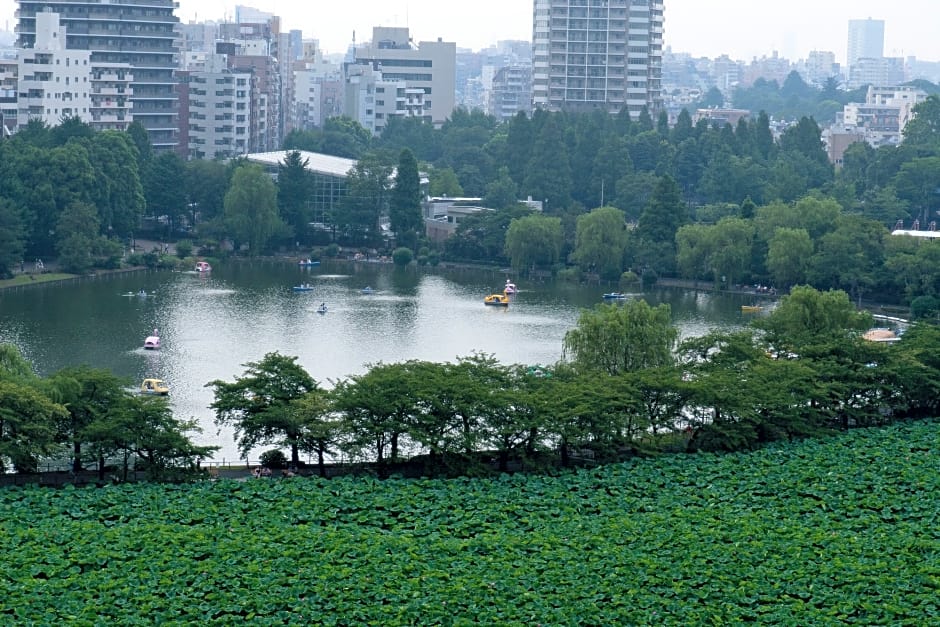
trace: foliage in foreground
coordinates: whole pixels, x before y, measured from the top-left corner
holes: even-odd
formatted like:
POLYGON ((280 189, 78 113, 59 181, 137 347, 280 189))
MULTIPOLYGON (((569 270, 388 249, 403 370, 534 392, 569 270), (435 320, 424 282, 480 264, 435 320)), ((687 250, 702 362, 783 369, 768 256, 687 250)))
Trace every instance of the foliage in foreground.
POLYGON ((672 456, 556 476, 508 475, 486 480, 277 479, 177 485, 137 484, 94 489, 11 489, 0 493, 0 615, 10 622, 93 624, 367 624, 557 624, 866 624, 921 625, 935 623, 940 609, 940 539, 936 532, 940 479, 935 466, 940 450, 940 422, 935 420, 851 432, 835 438, 767 448, 750 454, 672 456))

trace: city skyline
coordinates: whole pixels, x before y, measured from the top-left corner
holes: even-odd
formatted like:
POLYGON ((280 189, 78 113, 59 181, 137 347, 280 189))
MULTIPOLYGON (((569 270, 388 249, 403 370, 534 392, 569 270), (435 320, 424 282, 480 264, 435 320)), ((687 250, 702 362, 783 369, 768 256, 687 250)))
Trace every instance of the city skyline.
MULTIPOLYGON (((872 18, 885 21, 885 56, 914 57, 927 61, 940 61, 940 41, 932 32, 940 15, 940 4, 935 0, 906 0, 903 11, 886 11, 884 3, 876 0, 841 0, 823 3, 813 0, 791 0, 784 11, 769 11, 749 0, 719 0, 708 4, 697 0, 666 0, 664 44, 673 51, 714 58, 726 54, 739 61, 777 53, 792 60, 803 58, 812 50, 833 51, 840 65, 846 62, 848 20, 872 18)), ((354 12, 341 5, 306 5, 286 0, 230 2, 226 0, 180 0, 177 15, 181 21, 232 21, 237 3, 281 16, 284 30, 301 29, 305 38, 317 38, 327 53, 345 53, 355 33, 357 43, 370 39, 373 26, 408 26, 415 41, 451 40, 460 47, 478 50, 506 39, 532 41, 532 1, 498 2, 494 0, 478 0, 473 3, 445 3, 429 0, 359 0, 354 12)), ((0 0, 0 23, 11 32, 15 25, 15 0, 0 0)))

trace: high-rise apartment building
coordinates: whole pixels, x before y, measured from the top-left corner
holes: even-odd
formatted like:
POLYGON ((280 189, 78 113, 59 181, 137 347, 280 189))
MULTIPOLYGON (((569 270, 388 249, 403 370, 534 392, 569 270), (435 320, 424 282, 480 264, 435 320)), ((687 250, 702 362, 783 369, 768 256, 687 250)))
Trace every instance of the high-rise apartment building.
POLYGON ((615 113, 626 107, 635 118, 644 107, 655 111, 662 106, 661 76, 662 72, 664 1, 654 0, 534 0, 533 21, 533 106, 550 110, 591 110, 600 108, 615 113))
POLYGON ((884 41, 885 21, 868 18, 864 20, 849 20, 848 27, 847 66, 850 71, 859 59, 882 59, 884 52, 884 41))
POLYGON ((51 126, 58 124, 64 117, 77 117, 97 130, 125 130, 131 121, 132 74, 128 65, 123 63, 91 62, 91 53, 86 50, 66 49, 67 34, 57 13, 44 12, 36 16, 35 44, 33 48, 20 50, 18 62, 18 84, 17 125, 24 128, 30 120, 40 120, 51 126))
POLYGON ((32 49, 36 42, 36 15, 43 12, 57 12, 66 31, 66 49, 90 51, 90 64, 128 64, 133 78, 130 98, 132 119, 146 127, 151 143, 158 149, 174 149, 178 141, 178 109, 174 73, 178 51, 175 27, 179 20, 173 13, 178 3, 173 0, 21 0, 17 0, 19 5, 17 31, 19 48, 32 49))

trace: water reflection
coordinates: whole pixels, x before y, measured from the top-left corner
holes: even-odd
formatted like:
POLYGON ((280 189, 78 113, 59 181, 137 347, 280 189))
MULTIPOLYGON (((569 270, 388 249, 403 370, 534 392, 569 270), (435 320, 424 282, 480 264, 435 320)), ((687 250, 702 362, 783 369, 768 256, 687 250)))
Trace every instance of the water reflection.
MULTIPOLYGON (((106 368, 136 384, 145 377, 162 378, 170 387, 170 401, 178 417, 198 419, 206 431, 198 441, 223 446, 217 459, 238 459, 230 430, 218 431, 211 419, 212 392, 205 384, 217 379, 230 381, 244 371, 244 365, 274 351, 297 356, 299 363, 324 385, 351 374, 364 372, 369 364, 398 362, 409 359, 447 361, 477 351, 492 354, 503 363, 552 363, 560 359, 563 335, 576 324, 580 311, 600 303, 604 288, 514 279, 520 290, 508 308, 484 307, 482 298, 503 286, 505 274, 481 271, 401 269, 375 264, 343 265, 325 263, 319 267, 299 269, 293 265, 260 262, 222 265, 208 275, 169 272, 117 276, 110 279, 0 293, 0 341, 14 343, 44 376, 74 363, 106 368), (143 341, 153 328, 159 329, 163 347, 158 351, 144 351, 143 341), (315 288, 309 292, 294 292, 292 286, 309 281, 315 288), (122 295, 142 289, 154 296, 133 298, 122 295), (326 315, 315 312, 320 302, 329 305, 326 315), (374 288, 371 294, 361 293, 365 286, 374 288)), ((658 290, 644 295, 651 304, 670 303, 681 337, 699 335, 715 327, 734 328, 743 324, 739 299, 678 290, 658 290)))

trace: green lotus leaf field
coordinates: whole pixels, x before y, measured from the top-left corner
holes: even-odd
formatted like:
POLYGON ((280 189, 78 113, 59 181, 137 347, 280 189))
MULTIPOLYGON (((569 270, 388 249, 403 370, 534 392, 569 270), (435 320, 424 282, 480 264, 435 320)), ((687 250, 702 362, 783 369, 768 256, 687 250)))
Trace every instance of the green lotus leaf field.
POLYGON ((744 454, 666 456, 557 475, 508 475, 489 480, 258 479, 209 481, 185 485, 129 484, 80 489, 12 488, 0 492, 0 625, 233 625, 730 625, 739 623, 813 625, 940 625, 940 420, 849 432, 836 438, 798 442, 744 454))

